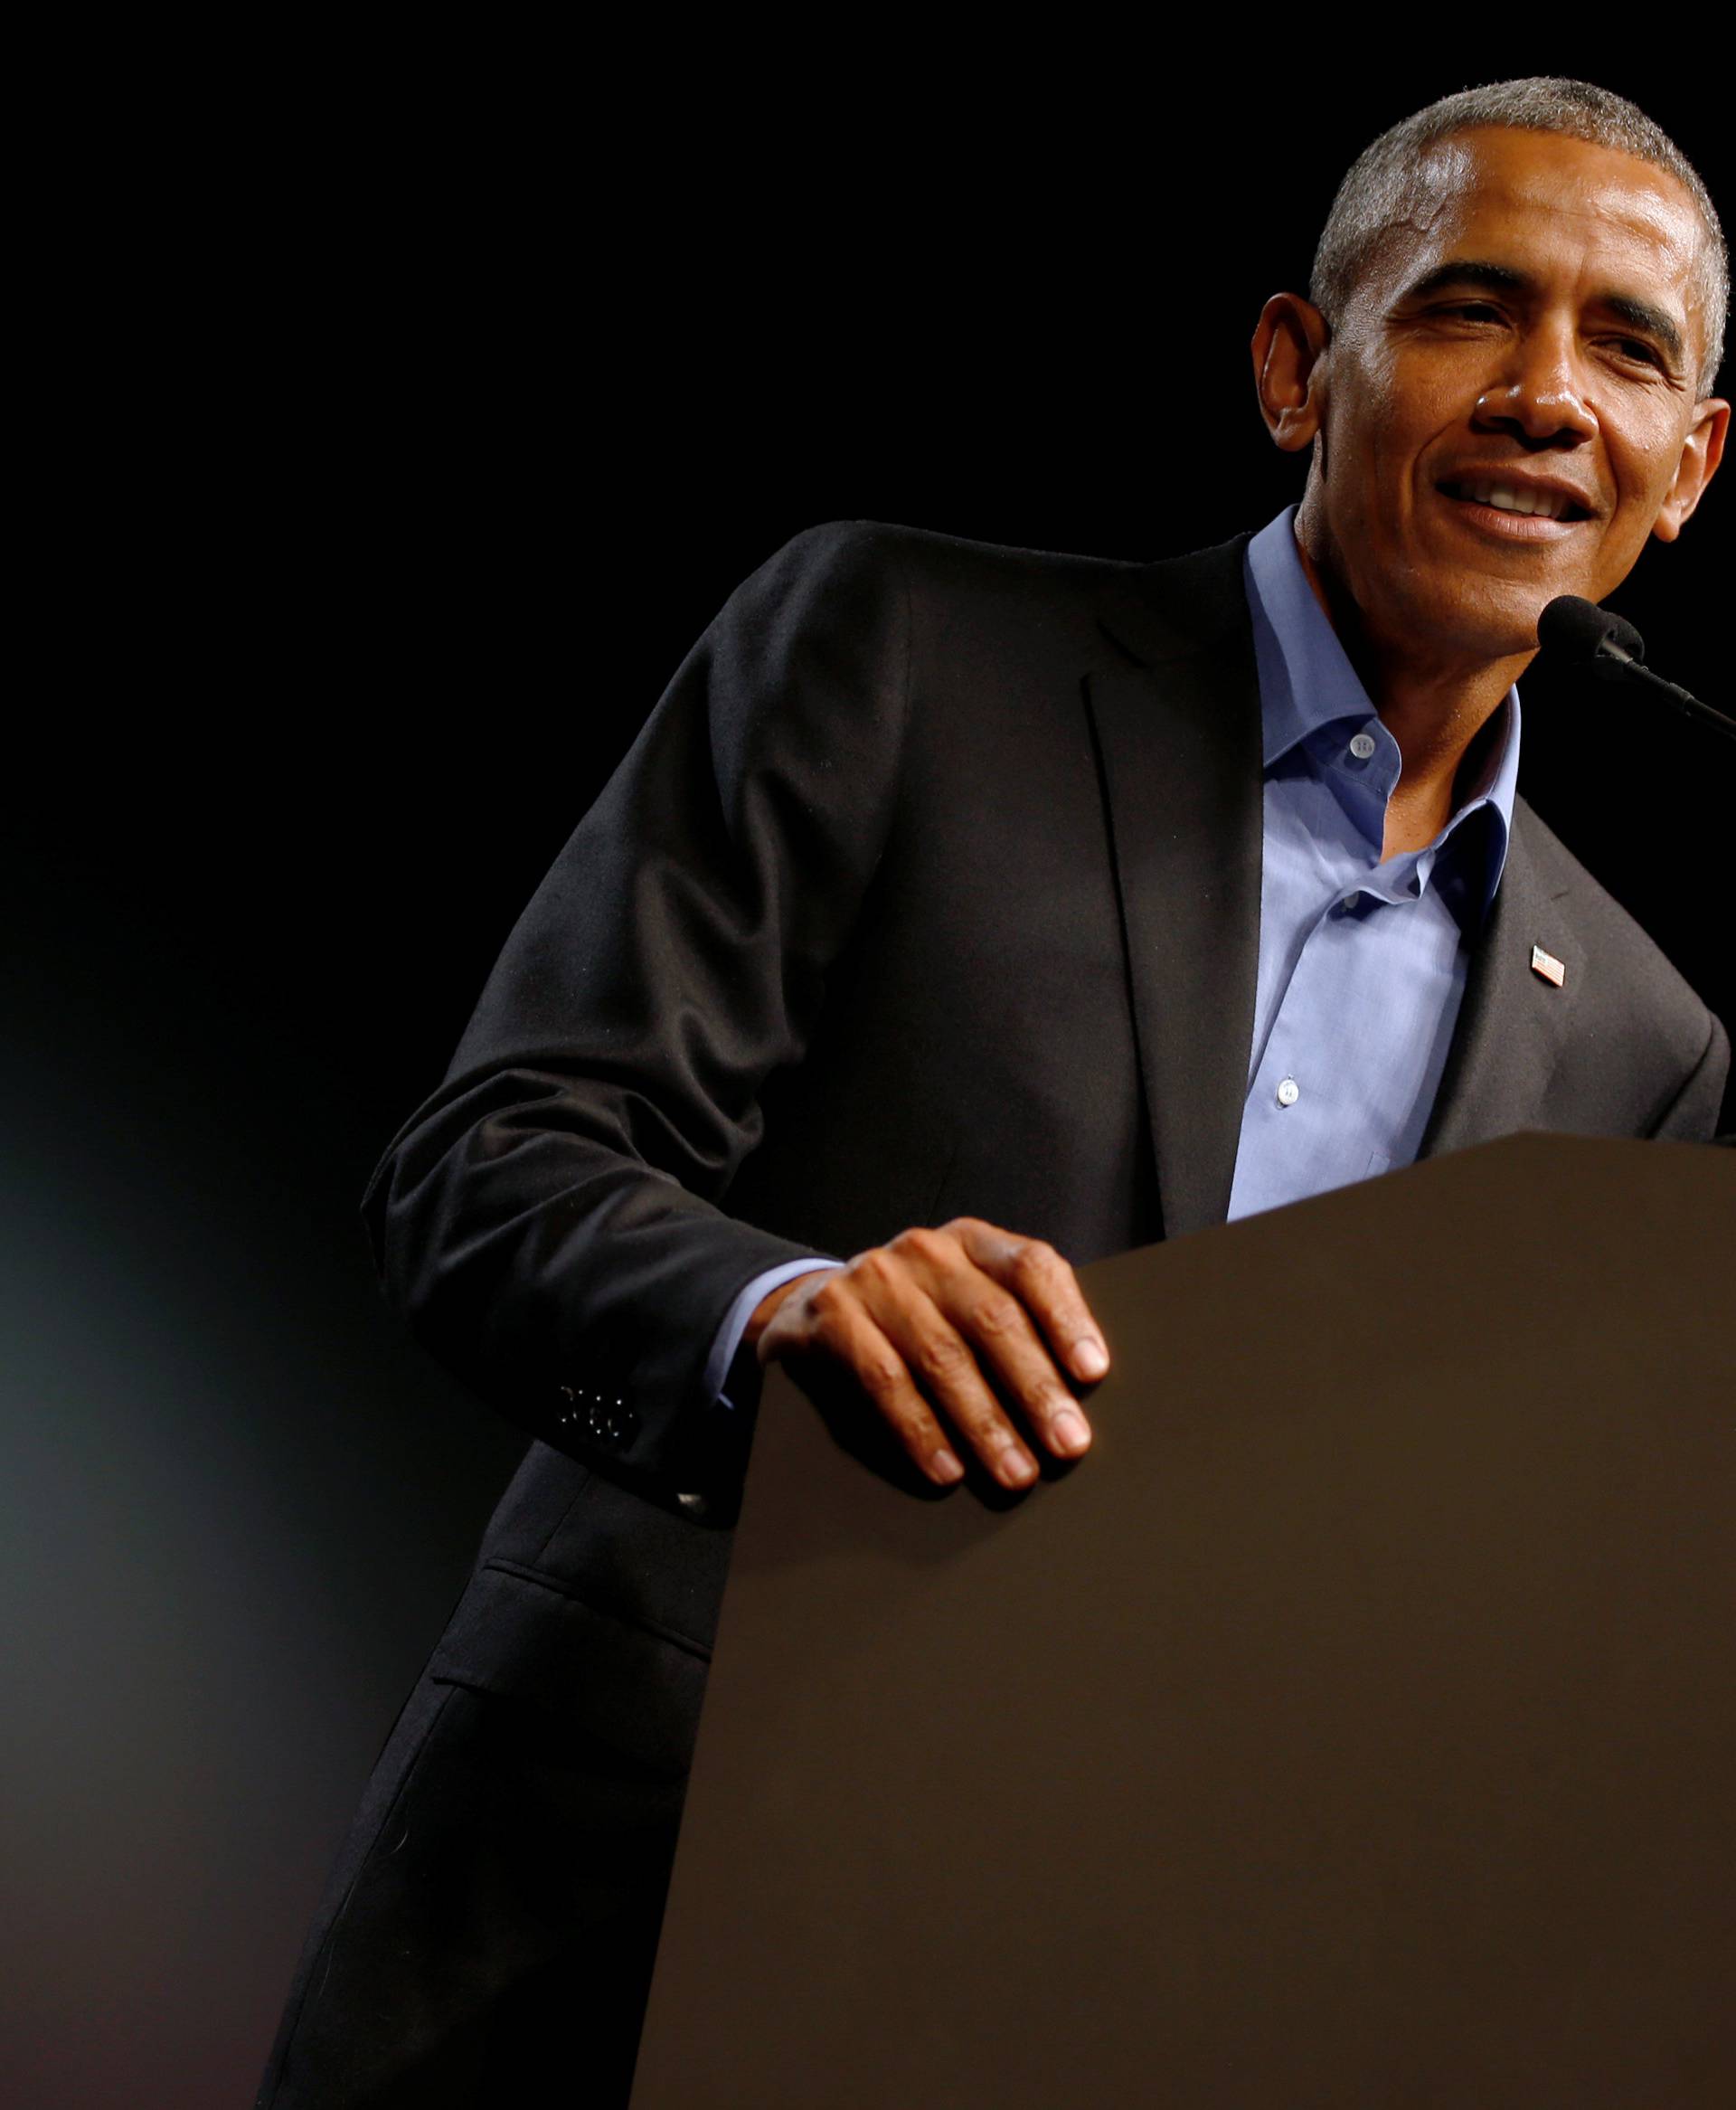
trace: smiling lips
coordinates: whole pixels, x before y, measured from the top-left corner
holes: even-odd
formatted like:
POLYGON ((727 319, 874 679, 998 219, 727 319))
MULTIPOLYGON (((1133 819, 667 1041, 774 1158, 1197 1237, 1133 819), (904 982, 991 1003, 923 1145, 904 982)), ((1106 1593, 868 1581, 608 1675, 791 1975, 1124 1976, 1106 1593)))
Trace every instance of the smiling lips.
POLYGON ((1531 483, 1494 472, 1441 478, 1433 488, 1453 502, 1450 508, 1465 525, 1509 543, 1554 543, 1590 516, 1590 507, 1559 483, 1531 483))
POLYGON ((1554 540, 1564 530, 1591 518, 1591 509, 1571 492, 1558 486, 1513 480, 1495 472, 1440 479, 1436 487, 1471 524, 1514 540, 1554 540))

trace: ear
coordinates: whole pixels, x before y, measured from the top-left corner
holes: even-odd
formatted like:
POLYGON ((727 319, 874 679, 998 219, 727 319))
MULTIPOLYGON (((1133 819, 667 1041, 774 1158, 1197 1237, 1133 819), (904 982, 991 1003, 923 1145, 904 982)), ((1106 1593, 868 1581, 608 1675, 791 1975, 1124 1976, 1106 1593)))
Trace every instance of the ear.
POLYGON ((1731 407, 1725 400, 1713 398, 1698 402, 1684 442, 1676 474, 1651 532, 1658 539, 1666 543, 1675 540, 1722 460, 1731 407))
POLYGON ((1261 414, 1277 446, 1288 451, 1299 451, 1310 446, 1324 422, 1329 327, 1321 312, 1301 296, 1281 292, 1270 298, 1263 308, 1250 346, 1261 414))

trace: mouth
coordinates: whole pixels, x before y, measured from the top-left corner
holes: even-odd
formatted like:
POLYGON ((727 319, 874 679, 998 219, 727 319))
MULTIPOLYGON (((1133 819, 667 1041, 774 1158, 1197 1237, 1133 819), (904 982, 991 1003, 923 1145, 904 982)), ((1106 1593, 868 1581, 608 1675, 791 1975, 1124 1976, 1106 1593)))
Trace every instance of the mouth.
POLYGON ((1506 541, 1555 541, 1593 518, 1592 509, 1563 487, 1489 474, 1439 479, 1435 487, 1467 525, 1506 541))

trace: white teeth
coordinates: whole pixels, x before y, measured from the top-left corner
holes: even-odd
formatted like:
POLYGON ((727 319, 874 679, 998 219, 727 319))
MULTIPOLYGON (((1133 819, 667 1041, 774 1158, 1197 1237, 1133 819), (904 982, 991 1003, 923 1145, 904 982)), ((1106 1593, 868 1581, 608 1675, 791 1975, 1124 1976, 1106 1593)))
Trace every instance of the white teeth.
POLYGON ((1513 487, 1491 480, 1466 480, 1459 487, 1463 497, 1500 509, 1525 515, 1538 515, 1559 519, 1565 516, 1571 502, 1561 494, 1513 487))

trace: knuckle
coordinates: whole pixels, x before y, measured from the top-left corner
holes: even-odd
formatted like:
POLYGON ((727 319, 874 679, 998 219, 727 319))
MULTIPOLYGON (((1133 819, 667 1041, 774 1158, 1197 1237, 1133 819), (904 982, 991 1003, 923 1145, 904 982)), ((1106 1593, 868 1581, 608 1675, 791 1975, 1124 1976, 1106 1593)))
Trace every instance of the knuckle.
POLYGON ((844 1270, 833 1270, 809 1292, 807 1310, 821 1326, 835 1322, 842 1316, 851 1298, 843 1279, 844 1270))
POLYGON ((898 1263, 888 1247, 873 1247, 855 1256, 848 1264, 846 1272, 857 1279, 876 1286, 882 1286, 890 1282, 899 1272, 898 1263))
POLYGON ((863 1387, 882 1406, 890 1408, 898 1401, 907 1377, 904 1366, 896 1357, 883 1353, 870 1353, 860 1359, 856 1365, 857 1376, 863 1387))
POLYGON ((948 1415, 967 1439, 986 1455, 996 1450, 1018 1433, 998 1401, 985 1389, 972 1389, 948 1400, 948 1415))
POLYGON ((969 1424, 967 1433, 978 1455, 992 1465, 1004 1454, 1010 1452, 1016 1453, 1025 1449, 1017 1431, 1002 1416, 995 1413, 969 1424))
POLYGON ((908 1259, 932 1264, 940 1263, 948 1257, 950 1250, 948 1243, 939 1233, 923 1226, 912 1226, 900 1233, 892 1242, 892 1247, 908 1259))
POLYGON ((895 1411, 888 1410, 885 1417, 916 1461, 920 1464, 943 1439, 938 1424, 920 1402, 912 1401, 901 1406, 895 1411))
POLYGON ((918 1365, 922 1377, 929 1381, 943 1385, 956 1382, 969 1368, 974 1368, 974 1360, 959 1340, 954 1336, 939 1335, 924 1339, 918 1351, 918 1365))
POLYGON ((1024 1240, 1013 1254, 1011 1268, 1014 1280, 1023 1286, 1038 1287, 1052 1282, 1060 1258, 1052 1246, 1041 1240, 1024 1240))
POLYGON ((972 1321, 976 1330, 981 1336, 991 1340, 1001 1340, 1021 1334, 1024 1329, 1024 1314, 1016 1300, 1003 1293, 983 1298, 975 1310, 972 1321))

